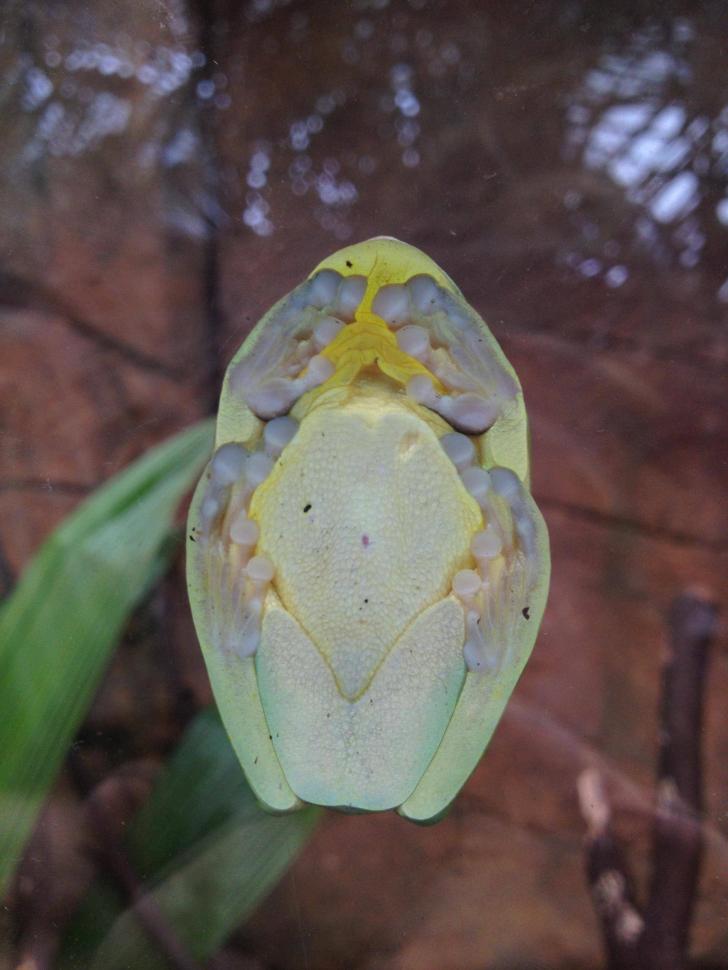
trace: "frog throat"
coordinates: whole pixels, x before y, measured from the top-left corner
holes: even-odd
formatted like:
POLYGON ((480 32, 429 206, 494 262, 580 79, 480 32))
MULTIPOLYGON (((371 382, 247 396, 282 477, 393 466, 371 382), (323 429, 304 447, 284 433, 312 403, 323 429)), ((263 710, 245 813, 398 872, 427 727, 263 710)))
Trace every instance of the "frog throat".
POLYGON ((399 349, 395 335, 382 318, 370 310, 358 309, 353 324, 346 326, 322 352, 322 356, 329 360, 336 370, 324 383, 308 392, 306 404, 308 410, 317 398, 331 389, 352 384, 363 370, 375 366, 385 375, 405 387, 412 377, 423 375, 430 379, 436 391, 444 394, 446 390, 438 378, 418 360, 399 349))

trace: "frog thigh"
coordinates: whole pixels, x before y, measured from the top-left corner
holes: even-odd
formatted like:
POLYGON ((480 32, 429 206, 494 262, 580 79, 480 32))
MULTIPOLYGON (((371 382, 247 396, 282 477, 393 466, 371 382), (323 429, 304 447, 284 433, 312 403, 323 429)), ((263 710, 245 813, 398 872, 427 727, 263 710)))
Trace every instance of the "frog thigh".
POLYGON ((203 474, 192 501, 189 516, 190 525, 187 544, 189 598, 213 693, 222 715, 224 725, 250 785, 259 801, 272 812, 288 812, 302 807, 286 780, 270 739, 258 689, 253 657, 244 658, 222 646, 217 635, 214 608, 215 597, 210 594, 210 575, 204 564, 205 546, 194 538, 194 529, 199 519, 199 507, 208 482, 203 474))
POLYGON ((364 692, 354 701, 347 700, 339 692, 330 669, 310 639, 274 594, 269 594, 257 664, 258 679, 273 742, 288 780, 300 799, 317 804, 369 811, 397 808, 413 790, 441 741, 466 675, 463 659, 464 621, 462 606, 451 596, 426 609, 400 637, 364 692))
POLYGON ((399 808, 399 814, 416 822, 436 821, 446 810, 475 768, 489 742, 533 648, 547 600, 550 575, 550 560, 548 535, 545 523, 533 499, 527 493, 524 499, 529 517, 534 529, 535 547, 534 560, 538 562, 537 578, 528 599, 528 616, 523 616, 518 603, 510 617, 511 635, 507 638, 498 664, 495 669, 469 673, 440 746, 415 790, 399 808))

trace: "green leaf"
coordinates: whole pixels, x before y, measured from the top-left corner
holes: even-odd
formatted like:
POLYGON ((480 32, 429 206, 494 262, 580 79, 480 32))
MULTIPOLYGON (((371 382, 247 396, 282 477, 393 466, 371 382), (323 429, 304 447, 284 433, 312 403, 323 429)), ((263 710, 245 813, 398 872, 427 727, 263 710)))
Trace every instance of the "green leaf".
MULTIPOLYGON (((134 869, 145 881, 147 890, 142 899, 142 907, 151 902, 189 954, 204 961, 218 950, 232 930, 245 919, 273 886, 311 832, 320 811, 311 808, 285 816, 273 817, 258 807, 215 710, 198 714, 147 802, 131 826, 125 850, 134 869)), ((105 883, 94 886, 66 935, 60 966, 65 970, 89 967, 93 970, 163 970, 168 964, 139 919, 138 905, 123 911, 105 883), (120 915, 112 922, 114 906, 120 915)))
POLYGON ((0 897, 16 865, 43 801, 85 712, 126 619, 161 571, 165 545, 170 537, 176 508, 200 472, 212 449, 212 424, 205 422, 189 429, 143 456, 84 501, 45 542, 22 576, 18 586, 0 609, 0 897))

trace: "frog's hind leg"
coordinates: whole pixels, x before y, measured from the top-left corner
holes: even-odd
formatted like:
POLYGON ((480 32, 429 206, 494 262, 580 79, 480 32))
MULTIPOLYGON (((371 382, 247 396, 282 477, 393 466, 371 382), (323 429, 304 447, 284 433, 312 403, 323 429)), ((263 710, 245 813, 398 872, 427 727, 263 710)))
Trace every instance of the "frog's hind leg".
POLYGON ((461 602, 465 617, 464 658, 468 672, 458 702, 442 742, 415 791, 399 809, 401 814, 415 821, 428 821, 440 815, 475 767, 489 741, 512 690, 530 654, 545 605, 549 579, 548 537, 542 516, 522 482, 509 468, 492 468, 487 471, 474 464, 467 437, 452 434, 442 437, 443 447, 459 471, 464 484, 483 511, 483 528, 473 535, 470 548, 473 568, 460 570, 452 579, 452 593, 461 602))
MULTIPOLYGON (((539 547, 537 539, 543 524, 541 517, 524 486, 511 470, 503 468, 483 469, 470 463, 459 469, 463 483, 483 512, 484 528, 473 535, 470 549, 475 569, 464 570, 453 578, 453 590, 460 598, 466 611, 467 634, 464 649, 466 664, 470 671, 496 671, 509 660, 512 646, 518 639, 518 629, 524 621, 530 619, 530 598, 538 576, 539 547)), ((465 450, 453 436, 445 436, 451 439, 445 446, 463 461, 458 449, 465 450)))

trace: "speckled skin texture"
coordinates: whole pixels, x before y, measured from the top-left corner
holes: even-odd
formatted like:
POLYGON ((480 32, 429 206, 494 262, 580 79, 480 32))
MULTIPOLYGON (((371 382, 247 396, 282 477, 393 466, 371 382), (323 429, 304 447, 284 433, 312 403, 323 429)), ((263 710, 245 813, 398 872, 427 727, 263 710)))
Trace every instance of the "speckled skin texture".
POLYGON ((343 697, 352 701, 366 692, 375 671, 417 615, 448 593, 452 575, 468 563, 470 537, 481 526, 482 516, 428 424, 400 398, 363 396, 352 390, 345 405, 319 406, 307 417, 266 483, 257 491, 251 513, 260 524, 259 551, 272 560, 276 571, 276 588, 283 602, 321 653, 343 697))
POLYGON ((378 810, 399 806, 413 790, 442 739, 466 674, 463 659, 464 614, 460 602, 448 594, 451 575, 468 561, 469 540, 482 521, 480 510, 465 489, 428 423, 399 395, 373 397, 350 391, 345 402, 323 403, 306 418, 272 475, 256 494, 253 512, 261 527, 259 549, 275 563, 277 595, 269 593, 256 667, 274 745, 285 774, 297 795, 305 801, 378 810))

